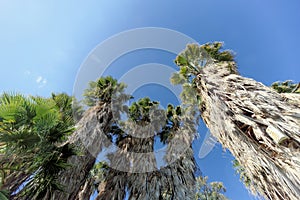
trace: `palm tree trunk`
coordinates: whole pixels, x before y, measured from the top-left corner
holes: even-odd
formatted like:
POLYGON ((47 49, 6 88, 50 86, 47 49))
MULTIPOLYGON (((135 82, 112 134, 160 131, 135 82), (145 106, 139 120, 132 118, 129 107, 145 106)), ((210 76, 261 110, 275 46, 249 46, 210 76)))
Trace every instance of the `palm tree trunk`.
POLYGON ((126 191, 128 194, 130 199, 158 199, 153 197, 157 194, 148 192, 150 182, 147 180, 150 175, 156 173, 156 163, 154 155, 154 137, 144 138, 136 138, 131 136, 127 136, 118 142, 118 150, 113 153, 108 155, 110 162, 110 167, 108 174, 104 182, 99 185, 98 192, 97 200, 108 200, 112 199, 121 200, 126 196, 126 191), (146 157, 144 153, 149 153, 146 157))
POLYGON ((111 106, 109 103, 103 103, 103 104, 95 106, 89 109, 84 116, 77 125, 77 129, 71 136, 68 141, 68 143, 76 145, 80 150, 80 154, 72 156, 68 160, 68 162, 71 166, 65 170, 60 173, 58 182, 63 186, 64 191, 55 191, 52 197, 53 200, 60 199, 70 200, 79 199, 83 199, 88 196, 93 192, 93 187, 91 187, 91 181, 89 175, 89 173, 93 166, 95 162, 96 157, 100 151, 104 148, 109 146, 109 140, 106 140, 106 134, 110 130, 110 126, 112 117, 111 106))
POLYGON ((162 169, 160 171, 162 177, 162 183, 165 194, 163 199, 170 199, 179 200, 183 199, 190 200, 195 198, 195 175, 196 165, 194 160, 192 147, 186 151, 184 156, 179 158, 179 159, 162 169))
POLYGON ((194 137, 194 129, 192 132, 185 130, 187 131, 177 132, 168 147, 167 152, 165 157, 166 161, 169 165, 160 169, 157 168, 154 154, 146 157, 144 153, 154 152, 154 137, 144 138, 135 138, 130 136, 125 138, 119 142, 119 151, 109 157, 111 164, 115 169, 111 168, 105 181, 99 185, 97 200, 108 200, 112 199, 121 200, 127 195, 129 200, 146 200, 169 199, 179 200, 184 199, 194 199, 194 192, 195 178, 194 174, 196 167, 192 148, 190 145, 194 137), (129 152, 140 153, 132 156, 129 152), (183 144, 184 141, 188 144, 178 146, 178 144, 183 144), (175 154, 175 158, 171 157, 175 154))
POLYGON ((91 177, 87 179, 84 184, 79 190, 79 191, 76 197, 75 196, 75 200, 86 200, 90 199, 90 197, 94 191, 95 188, 94 183, 94 179, 91 177))
MULTIPOLYGON (((4 180, 4 182, 0 190, 17 191, 26 180, 30 178, 30 174, 28 173, 26 173, 26 169, 24 167, 23 170, 17 171, 15 171, 8 175, 4 180)), ((13 198, 13 194, 12 197, 10 198, 13 198)))
POLYGON ((235 62, 221 62, 208 65, 201 70, 196 79, 198 93, 201 97, 201 103, 200 108, 202 118, 213 135, 217 138, 224 148, 228 148, 238 161, 245 169, 247 174, 252 181, 251 190, 254 192, 258 192, 268 199, 290 199, 294 200, 299 199, 300 193, 300 126, 300 117, 299 96, 287 98, 258 82, 249 78, 245 78, 230 71, 235 62))
POLYGON ((192 115, 185 114, 181 119, 183 126, 181 126, 176 130, 173 131, 173 137, 168 143, 166 154, 164 158, 168 165, 160 170, 161 176, 166 178, 164 187, 166 194, 164 199, 171 199, 178 200, 185 199, 189 200, 195 198, 195 185, 196 181, 195 176, 195 172, 197 169, 196 163, 193 155, 192 142, 193 141, 197 131, 191 119, 193 119, 192 115))

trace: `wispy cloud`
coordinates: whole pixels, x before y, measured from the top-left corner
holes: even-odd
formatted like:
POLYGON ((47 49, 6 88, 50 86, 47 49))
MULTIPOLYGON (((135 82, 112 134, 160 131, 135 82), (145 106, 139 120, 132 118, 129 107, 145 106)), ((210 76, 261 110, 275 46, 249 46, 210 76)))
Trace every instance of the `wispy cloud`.
POLYGON ((47 79, 41 76, 38 76, 36 79, 36 83, 38 84, 39 88, 40 88, 46 85, 47 83, 47 79))
POLYGON ((43 77, 42 76, 38 76, 36 80, 37 83, 40 83, 43 79, 43 77))
POLYGON ((31 71, 27 70, 23 73, 28 76, 31 75, 31 71))

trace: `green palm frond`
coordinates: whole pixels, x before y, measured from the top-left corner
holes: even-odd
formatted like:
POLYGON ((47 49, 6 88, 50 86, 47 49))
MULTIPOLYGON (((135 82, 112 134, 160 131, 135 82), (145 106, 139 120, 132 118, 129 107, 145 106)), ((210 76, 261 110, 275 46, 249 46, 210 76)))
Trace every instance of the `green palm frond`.
POLYGON ((195 200, 227 200, 227 197, 223 194, 226 192, 226 188, 224 187, 223 183, 219 182, 212 182, 208 183, 208 177, 204 177, 200 176, 196 178, 196 189, 195 200))
POLYGON ((214 42, 212 43, 207 43, 203 45, 201 45, 201 48, 205 50, 208 54, 210 57, 219 62, 224 61, 234 61, 234 53, 232 51, 226 50, 222 51, 223 43, 221 42, 214 42))
POLYGON ((74 98, 76 97, 69 96, 69 95, 65 93, 61 93, 55 94, 53 92, 51 98, 53 99, 55 103, 57 108, 58 108, 60 113, 62 116, 63 120, 69 123, 69 125, 70 125, 75 123, 74 118, 78 119, 79 118, 81 117, 83 113, 83 109, 79 102, 74 98))
POLYGON ((94 105, 98 102, 110 102, 112 99, 113 95, 117 96, 117 94, 119 94, 123 92, 126 85, 123 83, 118 83, 116 79, 115 79, 110 76, 106 76, 108 77, 103 77, 99 78, 97 81, 91 81, 89 84, 89 88, 85 90, 84 95, 85 96, 84 103, 89 106, 93 106, 94 105))
POLYGON ((5 122, 12 123, 16 126, 21 126, 28 123, 33 116, 35 115, 33 101, 32 103, 31 99, 25 97, 19 94, 13 93, 12 94, 8 93, 3 93, 0 98, 0 117, 1 121, 5 122))
POLYGON ((3 200, 9 200, 9 195, 10 197, 9 192, 10 191, 5 190, 0 190, 0 199, 3 200))
POLYGON ((2 133, 0 133, 0 141, 7 144, 11 149, 14 149, 18 151, 18 152, 22 152, 25 149, 32 148, 40 141, 40 137, 31 133, 30 130, 26 130, 26 128, 4 134, 2 133))
POLYGON ((300 83, 295 83, 291 80, 285 80, 287 81, 279 82, 281 81, 275 82, 271 85, 271 87, 279 93, 300 93, 300 83))
POLYGON ((193 44, 188 44, 185 50, 184 50, 176 57, 175 62, 180 68, 179 72, 171 78, 172 83, 177 84, 182 84, 186 82, 191 82, 194 76, 198 75, 203 67, 207 66, 207 64, 211 63, 224 62, 228 62, 228 67, 231 73, 238 73, 235 65, 230 64, 234 59, 234 53, 229 50, 222 50, 223 44, 222 42, 215 42, 213 43, 208 43, 203 45, 193 44))
POLYGON ((0 99, 0 103, 1 105, 6 104, 6 105, 17 102, 23 102, 25 98, 26 97, 22 95, 22 94, 14 92, 5 92, 1 95, 0 99))
POLYGON ((67 158, 72 155, 76 154, 74 147, 67 144, 59 147, 57 144, 63 143, 74 130, 74 121, 72 117, 72 98, 64 94, 56 96, 52 96, 52 98, 36 97, 28 97, 18 94, 3 93, 0 97, 0 137, 1 151, 4 157, 8 158, 14 155, 14 160, 7 159, 8 163, 0 163, 4 170, 5 175, 4 178, 18 170, 22 170, 33 177, 29 181, 16 195, 23 196, 30 199, 38 199, 46 194, 48 195, 55 190, 61 188, 56 182, 58 173, 68 167, 67 162, 67 158), (27 167, 25 171, 24 166, 27 167))
POLYGON ((159 103, 155 101, 151 101, 150 98, 147 97, 139 99, 136 103, 135 101, 129 108, 129 113, 130 119, 131 119, 136 122, 144 121, 146 122, 150 122, 150 110, 153 109, 157 108, 157 107, 159 103))

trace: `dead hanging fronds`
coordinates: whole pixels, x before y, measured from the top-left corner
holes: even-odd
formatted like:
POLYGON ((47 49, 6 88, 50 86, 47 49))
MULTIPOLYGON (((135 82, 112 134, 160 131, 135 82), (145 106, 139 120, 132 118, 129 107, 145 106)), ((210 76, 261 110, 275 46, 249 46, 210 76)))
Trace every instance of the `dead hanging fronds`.
POLYGON ((299 184, 300 186, 300 132, 299 121, 300 117, 299 96, 288 97, 280 94, 275 91, 282 92, 288 91, 293 92, 297 91, 300 85, 294 85, 289 82, 277 83, 273 86, 274 90, 260 83, 250 79, 239 76, 237 70, 233 55, 228 51, 221 51, 222 43, 216 42, 199 46, 198 44, 188 45, 183 52, 179 54, 175 62, 180 67, 180 71, 171 78, 172 82, 176 84, 195 84, 197 89, 193 88, 196 92, 195 96, 200 99, 199 108, 201 112, 201 116, 213 135, 221 142, 224 148, 228 148, 245 170, 245 172, 251 180, 249 187, 254 193, 258 192, 268 199, 297 199, 300 195, 299 184), (205 49, 206 54, 201 54, 200 49, 205 49))
POLYGON ((197 84, 198 92, 205 107, 202 111, 201 115, 211 132, 222 144, 224 148, 228 148, 245 170, 245 172, 251 180, 249 187, 253 193, 259 193, 269 199, 292 199, 296 200, 300 195, 300 132, 299 119, 300 113, 299 100, 299 96, 294 98, 284 97, 273 90, 254 80, 230 73, 226 62, 222 62, 205 67, 197 78, 197 84))

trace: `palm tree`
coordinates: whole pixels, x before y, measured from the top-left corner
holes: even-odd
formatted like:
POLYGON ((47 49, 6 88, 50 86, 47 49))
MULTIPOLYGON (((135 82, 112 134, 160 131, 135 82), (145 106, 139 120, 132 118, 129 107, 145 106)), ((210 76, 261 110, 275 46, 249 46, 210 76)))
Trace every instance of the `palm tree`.
MULTIPOLYGON (((191 146, 191 142, 196 132, 194 115, 193 110, 169 105, 167 111, 158 109, 158 103, 146 98, 140 100, 129 107, 123 106, 122 102, 129 99, 129 95, 121 94, 125 86, 110 77, 105 77, 91 83, 91 87, 86 92, 86 101, 92 107, 86 111, 81 118, 79 106, 73 107, 79 114, 80 121, 76 125, 76 130, 74 131, 75 122, 72 116, 72 106, 74 99, 66 94, 52 94, 51 98, 31 97, 26 97, 19 94, 3 94, 0 99, 0 127, 1 179, 0 197, 8 199, 88 199, 93 191, 95 183, 99 189, 98 199, 123 199, 128 191, 129 199, 194 199, 195 173, 196 167, 191 146), (160 137, 162 142, 168 145, 164 159, 168 165, 158 170, 154 154, 154 140, 156 136, 160 137), (117 154, 108 156, 114 168, 110 168, 104 163, 95 164, 95 159, 99 152, 114 142, 121 149, 117 154), (129 115, 129 120, 122 124, 116 124, 113 120, 112 102, 113 98, 118 102, 113 105, 117 110, 126 111, 129 115), (140 131, 148 137, 142 138, 129 136, 127 132, 134 133, 131 131, 140 131), (140 153, 139 156, 123 157, 128 152, 140 153), (142 153, 150 153, 146 160, 142 153), (150 127, 145 126, 150 122, 154 122, 150 127), (121 170, 118 161, 122 161, 121 170), (160 124, 165 120, 167 124, 160 124), (136 173, 140 171, 144 173, 136 173)), ((118 113, 113 114, 118 118, 118 113)))
POLYGON ((98 145, 97 150, 93 148, 94 154, 98 149, 99 151, 106 146, 103 141, 103 137, 95 137, 96 134, 102 135, 101 130, 107 131, 107 127, 106 122, 109 123, 110 119, 109 107, 107 104, 101 104, 103 105, 96 106, 88 110, 84 115, 80 121, 76 126, 78 127, 74 133, 70 136, 66 144, 73 144, 76 148, 79 153, 68 158, 67 162, 70 167, 64 170, 60 171, 58 180, 60 184, 64 186, 62 191, 55 191, 52 199, 79 199, 78 195, 87 183, 89 185, 86 189, 85 194, 91 194, 93 190, 92 185, 90 185, 89 175, 90 171, 95 163, 95 156, 90 151, 91 146, 88 146, 88 150, 86 145, 90 142, 90 145, 98 145), (100 124, 99 120, 103 120, 104 123, 100 124))
POLYGON ((61 186, 57 181, 57 176, 59 171, 66 168, 66 159, 75 153, 71 145, 60 146, 56 145, 66 140, 64 139, 73 132, 73 124, 72 119, 63 113, 60 108, 54 100, 50 98, 34 97, 28 97, 18 94, 3 93, 0 98, 0 126, 1 156, 1 190, 5 190, 9 192, 10 199, 42 199, 50 199, 51 193, 55 190, 61 190, 61 186))
POLYGON ((114 142, 118 149, 116 152, 112 153, 107 156, 109 160, 111 168, 108 171, 107 175, 98 188, 99 193, 97 199, 124 199, 124 198, 128 192, 129 199, 145 199, 154 193, 147 193, 147 178, 152 172, 157 170, 154 155, 154 137, 150 132, 153 134, 153 129, 144 128, 150 121, 150 110, 157 109, 158 103, 150 100, 149 98, 139 99, 139 102, 134 102, 130 107, 126 109, 129 119, 121 124, 114 124, 111 131, 116 142, 114 142), (133 135, 133 133, 138 134, 140 133, 147 137, 139 137, 143 135, 133 135), (144 153, 150 153, 146 157, 144 153), (149 131, 150 135, 147 135, 149 131), (131 133, 131 135, 127 133, 131 133))
POLYGON ((66 143, 69 144, 75 145, 77 149, 80 153, 78 155, 74 155, 69 158, 67 162, 71 167, 60 172, 59 177, 59 183, 64 186, 64 192, 56 191, 53 195, 52 199, 87 199, 92 194, 94 187, 93 179, 90 173, 93 168, 98 153, 110 145, 109 133, 113 118, 111 102, 114 94, 126 99, 126 95, 121 94, 125 86, 126 85, 118 83, 116 79, 109 76, 107 77, 102 77, 95 81, 90 82, 90 86, 84 93, 85 98, 84 101, 90 108, 85 112, 80 120, 76 125, 77 128, 75 132, 71 135, 66 143))
MULTIPOLYGON (((98 79, 95 95, 99 98, 93 107, 88 110, 82 118, 80 122, 76 124, 77 129, 74 133, 74 128, 75 122, 73 117, 75 112, 77 118, 81 118, 81 111, 77 103, 74 107, 74 98, 64 94, 52 94, 51 98, 29 97, 28 98, 18 94, 12 95, 5 93, 1 96, 0 110, 1 144, 1 168, 2 172, 1 183, 1 190, 3 194, 9 189, 12 198, 23 199, 40 199, 41 195, 45 199, 85 199, 90 195, 93 190, 93 184, 90 172, 94 164, 96 155, 101 149, 108 145, 104 143, 103 131, 106 132, 112 118, 110 110, 110 95, 111 90, 120 91, 124 88, 123 84, 118 84, 115 80, 110 77, 98 79), (100 94, 98 87, 113 88, 100 94)), ((89 87, 90 93, 85 95, 90 99, 91 91, 89 87)))
MULTIPOLYGON (((196 132, 195 125, 196 120, 194 110, 189 108, 174 107, 169 105, 167 111, 158 109, 158 102, 152 101, 148 98, 143 98, 128 107, 121 104, 131 97, 122 93, 124 86, 123 84, 117 84, 116 80, 109 78, 101 78, 96 82, 90 82, 90 88, 86 90, 86 104, 93 106, 90 111, 88 111, 77 125, 78 129, 70 138, 76 138, 81 137, 81 142, 87 144, 90 137, 99 142, 95 142, 91 147, 98 146, 97 151, 89 149, 89 152, 94 152, 94 157, 101 151, 100 147, 108 147, 107 143, 103 142, 103 136, 110 139, 110 144, 114 143, 118 148, 117 152, 108 154, 109 166, 102 162, 95 165, 91 171, 90 177, 85 170, 86 175, 84 183, 80 187, 79 192, 74 190, 74 196, 68 199, 85 199, 89 197, 93 189, 93 182, 98 188, 98 195, 96 199, 123 199, 127 194, 129 199, 194 199, 194 194, 195 178, 194 174, 196 167, 191 144, 196 132), (158 170, 154 154, 154 137, 159 136, 163 142, 168 145, 167 152, 164 159, 169 165, 158 170), (113 105, 107 106, 107 110, 102 110, 103 112, 93 110, 99 102, 107 102, 112 103, 113 99, 113 105), (126 112, 129 117, 128 121, 117 123, 111 120, 114 111, 114 120, 119 119, 121 115, 118 111, 126 112), (107 116, 107 120, 94 120, 86 117, 93 115, 100 116, 107 116), (104 129, 104 135, 98 134, 94 136, 88 132, 104 129), (143 153, 150 153, 146 158, 143 153), (97 128, 97 124, 105 126, 97 128), (167 124, 160 124, 165 120, 167 124), (111 96, 116 93, 119 94, 113 97, 111 96), (80 127, 85 127, 85 129, 80 130, 80 127), (115 107, 115 111, 110 109, 115 107), (140 133, 142 137, 136 134, 140 133)), ((76 163, 87 163, 89 157, 93 162, 94 160, 87 151, 83 160, 77 160, 76 163)), ((76 172, 68 170, 67 174, 77 174, 76 172)), ((69 180, 68 175, 62 174, 65 180, 69 180)), ((70 183, 75 183, 73 179, 70 183)))
POLYGON ((195 177, 195 173, 198 168, 193 155, 192 142, 195 137, 197 132, 196 127, 198 121, 195 117, 196 113, 194 111, 191 107, 183 106, 179 106, 175 107, 169 104, 166 113, 167 117, 167 121, 166 125, 163 129, 161 135, 161 140, 168 145, 167 148, 166 155, 163 157, 168 165, 161 169, 160 172, 165 177, 167 185, 164 187, 163 194, 164 194, 162 199, 194 199, 196 179, 195 177))
POLYGON ((173 83, 183 85, 185 91, 182 95, 185 99, 192 98, 194 102, 198 105, 201 112, 201 116, 213 135, 217 138, 224 148, 228 148, 245 170, 251 181, 250 187, 253 192, 258 192, 268 199, 298 199, 300 195, 300 158, 300 131, 299 127, 300 121, 300 114, 299 101, 292 101, 288 100, 272 89, 252 79, 243 77, 238 74, 233 54, 229 51, 221 51, 222 43, 216 42, 200 46, 195 44, 188 45, 186 49, 178 55, 175 61, 180 68, 180 72, 176 73, 172 78, 173 83))
POLYGON ((108 170, 107 175, 99 185, 98 189, 99 193, 96 199, 100 200, 113 199, 123 199, 127 195, 129 199, 194 199, 195 172, 196 167, 191 144, 192 139, 196 132, 193 116, 186 113, 179 107, 174 108, 171 104, 166 111, 158 109, 158 102, 151 101, 149 98, 143 98, 131 105, 128 110, 129 119, 121 126, 115 125, 113 127, 116 139, 116 144, 119 149, 116 153, 108 155, 112 167, 108 170), (157 137, 161 138, 162 142, 168 145, 164 158, 167 166, 158 169, 154 154, 154 138, 155 132, 157 137), (142 133, 145 137, 139 138, 131 133, 142 133), (185 120, 185 127, 180 123, 185 120), (166 124, 161 124, 161 121, 166 121, 166 124), (153 123, 149 128, 149 122, 153 123), (151 118, 151 114, 156 117, 151 118), (144 153, 148 153, 146 157, 144 153))
MULTIPOLYGON (((146 173, 139 173, 139 170, 143 171, 156 170, 154 155, 150 155, 148 159, 144 159, 143 153, 152 153, 154 150, 154 137, 152 136, 143 138, 135 137, 127 133, 129 132, 150 131, 145 129, 141 130, 150 120, 149 116, 150 108, 157 106, 157 102, 152 102, 148 97, 136 102, 126 110, 130 118, 124 123, 112 125, 112 133, 115 138, 115 144, 118 148, 117 152, 112 153, 107 156, 109 160, 111 168, 110 167, 109 172, 105 178, 104 182, 100 184, 98 199, 122 199, 126 196, 126 192, 129 192, 129 196, 144 195, 146 191, 141 184, 142 180, 144 183, 146 173), (132 174, 132 166, 136 168, 132 174)), ((141 132, 141 134, 145 134, 145 132, 141 132)))
POLYGON ((226 200, 228 199, 224 196, 223 192, 226 192, 226 189, 221 182, 215 182, 207 183, 208 177, 204 177, 200 176, 201 177, 197 177, 196 187, 197 191, 195 195, 195 199, 198 200, 226 200))

